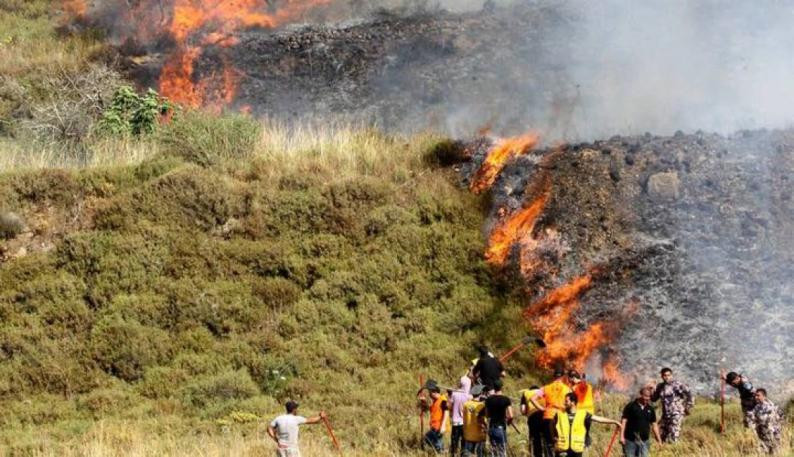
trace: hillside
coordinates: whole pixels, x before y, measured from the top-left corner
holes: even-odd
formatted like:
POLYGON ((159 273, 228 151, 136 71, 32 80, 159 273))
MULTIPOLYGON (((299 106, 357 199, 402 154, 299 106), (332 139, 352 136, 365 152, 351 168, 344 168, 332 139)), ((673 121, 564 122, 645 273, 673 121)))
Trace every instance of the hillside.
MULTIPOLYGON (((348 456, 420 455, 415 394, 421 375, 450 383, 466 369, 476 343, 487 342, 497 353, 507 349, 531 331, 521 318, 527 299, 515 282, 485 260, 494 197, 502 198, 511 178, 521 180, 528 161, 514 161, 492 194, 473 195, 458 169, 440 161, 454 146, 441 134, 404 135, 344 124, 285 124, 240 114, 214 114, 175 107, 133 85, 102 30, 72 26, 58 10, 80 2, 12 0, 0 3, 0 437, 0 455, 66 456, 149 455, 270 455, 273 445, 262 437, 264 422, 280 413, 287 397, 300 400, 304 415, 326 409, 348 456), (156 105, 139 118, 117 105, 142 101, 156 105)), ((716 434, 719 409, 711 398, 701 398, 679 445, 660 450, 659 456, 752 456, 755 436, 741 429, 735 400, 726 408, 729 425, 726 440, 716 434)), ((578 156, 597 156, 589 165, 604 176, 630 145, 619 139, 573 150, 562 163, 559 182, 576 184, 578 156)), ((522 389, 547 378, 526 349, 508 363, 507 391, 514 399, 522 389)), ((333 451, 321 426, 303 430, 304 455, 330 455, 333 451)), ((555 188, 554 214, 566 214, 574 197, 586 196, 586 186, 555 188)), ((598 406, 605 415, 616 417, 627 397, 610 392, 598 406)), ((611 432, 603 427, 594 434, 594 454, 602 454, 611 432)), ((510 432, 513 453, 526 456, 526 439, 510 432)), ((599 230, 597 216, 589 213, 582 233, 599 230)), ((672 140, 654 137, 640 155, 672 140)), ((640 181, 639 172, 627 170, 622 179, 640 181)))

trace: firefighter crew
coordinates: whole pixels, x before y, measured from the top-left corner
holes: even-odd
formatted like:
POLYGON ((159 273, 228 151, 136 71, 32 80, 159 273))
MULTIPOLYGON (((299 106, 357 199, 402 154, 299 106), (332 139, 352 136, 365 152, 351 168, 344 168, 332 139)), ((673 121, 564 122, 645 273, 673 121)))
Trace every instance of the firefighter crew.
POLYGON ((620 422, 610 419, 594 415, 577 407, 579 400, 576 394, 572 392, 565 395, 564 400, 564 410, 556 413, 554 421, 553 435, 554 441, 554 457, 582 457, 586 447, 586 440, 592 422, 621 426, 620 422))
POLYGON ((564 368, 557 366, 553 372, 554 380, 537 391, 534 396, 530 399, 530 403, 537 409, 543 412, 543 437, 544 457, 550 457, 554 456, 554 441, 552 436, 554 427, 554 421, 557 412, 564 410, 565 396, 571 391, 564 378, 564 368), (544 400, 544 405, 539 404, 540 400, 544 400))
POLYGON ((662 442, 671 443, 678 441, 685 416, 688 416, 694 406, 694 398, 690 389, 687 385, 677 380, 673 379, 673 373, 670 368, 664 367, 660 373, 663 382, 656 385, 655 389, 651 397, 651 401, 654 402, 661 400, 662 412, 659 426, 661 434, 662 442))
POLYGON ((531 388, 522 392, 521 399, 521 413, 527 417, 528 427, 529 449, 530 457, 543 457, 543 412, 533 406, 530 400, 539 390, 539 386, 532 386, 531 388))

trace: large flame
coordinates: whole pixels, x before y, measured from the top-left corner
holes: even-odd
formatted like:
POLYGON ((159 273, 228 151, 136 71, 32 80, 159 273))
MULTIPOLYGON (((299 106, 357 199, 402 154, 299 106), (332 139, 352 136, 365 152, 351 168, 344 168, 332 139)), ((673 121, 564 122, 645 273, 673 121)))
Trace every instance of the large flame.
POLYGON ((269 0, 174 0, 168 29, 177 46, 177 51, 170 55, 164 66, 159 79, 161 94, 175 102, 191 107, 205 106, 217 111, 234 102, 240 78, 239 72, 234 69, 228 57, 224 55, 221 60, 223 68, 200 78, 194 74, 194 62, 202 54, 202 46, 214 45, 224 48, 236 45, 239 40, 231 34, 243 28, 254 27, 273 28, 298 19, 310 9, 330 3, 331 0, 289 0, 276 10, 271 12, 269 0), (198 46, 187 44, 198 41, 198 46))
MULTIPOLYGON (((177 103, 190 107, 208 107, 216 111, 231 105, 237 92, 242 73, 233 66, 229 54, 222 49, 236 45, 240 40, 234 34, 239 30, 252 27, 273 28, 300 20, 309 10, 330 4, 332 0, 138 0, 134 2, 117 2, 121 4, 126 3, 128 9, 121 14, 126 26, 115 28, 113 32, 121 35, 121 40, 132 39, 139 44, 159 46, 164 42, 172 42, 172 47, 166 53, 166 58, 159 75, 159 88, 162 95, 177 103), (206 46, 220 47, 219 68, 210 70, 203 74, 196 74, 196 61, 204 52, 206 46)), ((62 0, 64 10, 71 19, 79 19, 90 13, 85 0, 62 0)))
POLYGON ((547 201, 549 197, 549 193, 546 189, 526 207, 517 211, 506 219, 502 224, 495 227, 490 234, 488 246, 485 255, 486 260, 492 264, 499 265, 503 265, 507 258, 514 243, 525 237, 530 237, 534 228, 535 223, 545 207, 547 201))
POLYGON ((85 0, 63 0, 63 9, 69 18, 81 18, 85 16, 88 9, 85 0))
POLYGON ((512 138, 500 139, 496 144, 488 153, 483 163, 474 175, 470 184, 470 190, 475 193, 479 193, 491 187, 496 179, 498 175, 510 159, 525 154, 537 145, 539 137, 534 133, 528 133, 512 138))

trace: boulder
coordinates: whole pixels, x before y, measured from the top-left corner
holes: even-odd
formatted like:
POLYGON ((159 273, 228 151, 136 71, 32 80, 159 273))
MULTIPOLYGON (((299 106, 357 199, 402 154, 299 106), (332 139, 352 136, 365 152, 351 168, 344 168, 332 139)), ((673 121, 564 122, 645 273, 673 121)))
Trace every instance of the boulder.
POLYGON ((676 171, 671 171, 653 174, 648 178, 647 191, 650 197, 656 201, 666 201, 678 199, 680 192, 680 180, 676 171))

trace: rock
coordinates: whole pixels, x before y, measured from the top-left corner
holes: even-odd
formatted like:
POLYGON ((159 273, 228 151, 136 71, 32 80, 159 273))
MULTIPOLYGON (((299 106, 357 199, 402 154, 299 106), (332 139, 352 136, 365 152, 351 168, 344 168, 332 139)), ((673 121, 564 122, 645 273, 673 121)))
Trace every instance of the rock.
POLYGON ((10 239, 14 238, 25 230, 25 224, 21 217, 15 213, 12 212, 0 211, 0 238, 6 239, 10 239))
POLYGON ((669 172, 663 172, 654 174, 649 177, 647 185, 647 192, 652 199, 657 201, 674 200, 679 198, 680 192, 680 182, 677 171, 671 171, 669 172))

